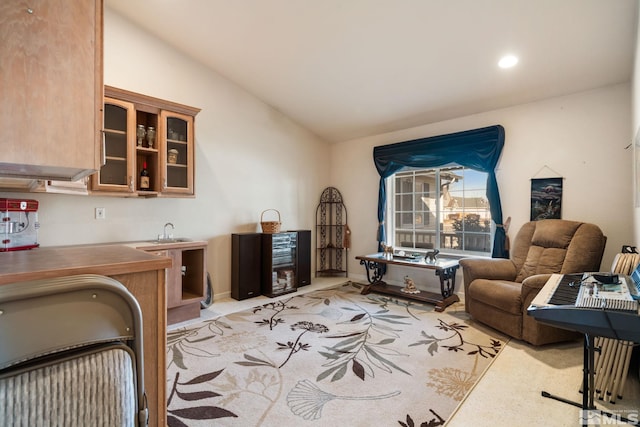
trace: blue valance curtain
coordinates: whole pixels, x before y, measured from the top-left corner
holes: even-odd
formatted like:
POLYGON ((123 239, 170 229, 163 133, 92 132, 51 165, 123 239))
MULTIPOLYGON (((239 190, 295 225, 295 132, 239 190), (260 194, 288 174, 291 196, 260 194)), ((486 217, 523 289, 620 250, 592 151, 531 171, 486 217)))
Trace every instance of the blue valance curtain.
POLYGON ((504 143, 504 128, 499 125, 432 137, 418 139, 387 145, 374 147, 373 154, 375 166, 380 176, 378 210, 378 242, 386 242, 386 237, 384 225, 386 200, 386 190, 385 179, 406 167, 427 168, 435 168, 454 163, 464 167, 488 173, 486 189, 486 193, 490 206, 491 216, 496 225, 492 256, 496 258, 508 258, 508 252, 505 246, 506 235, 502 222, 502 211, 495 171, 504 143))

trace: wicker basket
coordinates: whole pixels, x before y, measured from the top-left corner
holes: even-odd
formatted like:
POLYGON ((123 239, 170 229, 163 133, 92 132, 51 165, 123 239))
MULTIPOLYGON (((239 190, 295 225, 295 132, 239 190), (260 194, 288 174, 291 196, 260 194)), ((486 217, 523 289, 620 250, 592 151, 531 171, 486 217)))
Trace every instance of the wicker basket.
POLYGON ((279 233, 281 225, 280 218, 280 212, 275 209, 268 209, 263 211, 261 215, 261 225, 263 233, 270 234, 279 233), (269 211, 271 210, 277 212, 278 216, 278 221, 263 221, 263 217, 265 212, 269 211))

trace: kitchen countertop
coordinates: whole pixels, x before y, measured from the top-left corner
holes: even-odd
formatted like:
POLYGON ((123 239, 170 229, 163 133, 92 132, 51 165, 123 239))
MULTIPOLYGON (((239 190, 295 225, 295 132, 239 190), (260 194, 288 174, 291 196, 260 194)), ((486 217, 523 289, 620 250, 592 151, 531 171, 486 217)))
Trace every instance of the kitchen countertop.
MULTIPOLYGON (((42 247, 29 250, 0 252, 0 285, 16 282, 82 274, 98 274, 107 276, 170 268, 172 264, 171 258, 154 255, 127 245, 117 244, 107 244, 103 245, 91 245, 48 247, 42 247)), ((157 247, 167 247, 163 243, 157 247)))
POLYGON ((146 241, 122 242, 117 244, 137 249, 146 251, 153 250, 176 249, 195 247, 199 247, 206 246, 208 242, 200 240, 196 240, 180 239, 180 241, 168 242, 159 242, 150 240, 146 241))
POLYGON ((92 274, 111 275, 170 268, 173 261, 169 258, 147 253, 152 250, 184 249, 207 246, 207 242, 200 240, 177 239, 173 242, 139 241, 106 243, 94 245, 80 245, 41 247, 29 250, 0 252, 0 285, 15 282, 80 274, 92 274))

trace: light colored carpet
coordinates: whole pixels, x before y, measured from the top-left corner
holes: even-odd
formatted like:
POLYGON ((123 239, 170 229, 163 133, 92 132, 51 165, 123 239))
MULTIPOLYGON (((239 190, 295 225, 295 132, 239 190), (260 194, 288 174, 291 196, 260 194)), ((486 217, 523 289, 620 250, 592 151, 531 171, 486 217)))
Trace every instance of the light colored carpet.
MULTIPOLYGON (((579 391, 582 383, 583 367, 583 346, 581 341, 537 347, 515 340, 511 340, 474 389, 460 406, 447 425, 451 427, 486 427, 522 425, 548 427, 559 426, 576 427, 581 425, 581 410, 574 406, 541 396, 543 390, 558 396, 578 403, 582 403, 582 395, 579 391)), ((640 408, 640 384, 638 380, 636 367, 635 373, 630 372, 626 382, 623 397, 614 404, 601 400, 594 401, 596 408, 637 421, 640 408)), ((610 419, 607 425, 629 425, 624 423, 617 423, 610 419)))
POLYGON ((251 309, 172 329, 168 338, 168 401, 169 427, 210 425, 231 426, 302 426, 306 425, 383 426, 442 426, 505 345, 506 337, 490 329, 470 322, 461 304, 450 307, 443 313, 436 313, 433 306, 371 294, 362 296, 358 287, 349 284, 335 288, 288 296, 251 309))
MULTIPOLYGON (((453 427, 464 427, 471 426, 486 427, 523 425, 532 426, 579 426, 580 409, 540 396, 543 390, 581 403, 582 395, 578 392, 582 379, 582 342, 576 342, 537 347, 512 339, 500 352, 490 367, 457 408, 445 425, 453 427)), ((281 298, 258 297, 238 302, 228 297, 218 297, 212 306, 201 312, 201 319, 172 325, 172 330, 191 326, 203 320, 212 319, 281 298)), ((640 408, 640 384, 636 372, 630 372, 626 382, 623 398, 614 404, 596 400, 596 406, 607 411, 638 419, 640 408)), ((311 285, 298 289, 299 294, 330 288, 344 282, 345 278, 314 278, 311 285)), ((463 305, 446 308, 448 313, 463 311, 463 305)), ((384 411, 383 407, 369 407, 368 411, 384 411)))

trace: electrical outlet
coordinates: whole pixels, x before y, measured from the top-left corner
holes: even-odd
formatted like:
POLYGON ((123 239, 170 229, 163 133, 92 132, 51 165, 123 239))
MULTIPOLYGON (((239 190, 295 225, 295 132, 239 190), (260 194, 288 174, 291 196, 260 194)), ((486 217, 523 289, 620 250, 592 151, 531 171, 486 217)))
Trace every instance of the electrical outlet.
POLYGON ((106 209, 103 207, 96 207, 95 210, 95 219, 106 219, 106 209))

